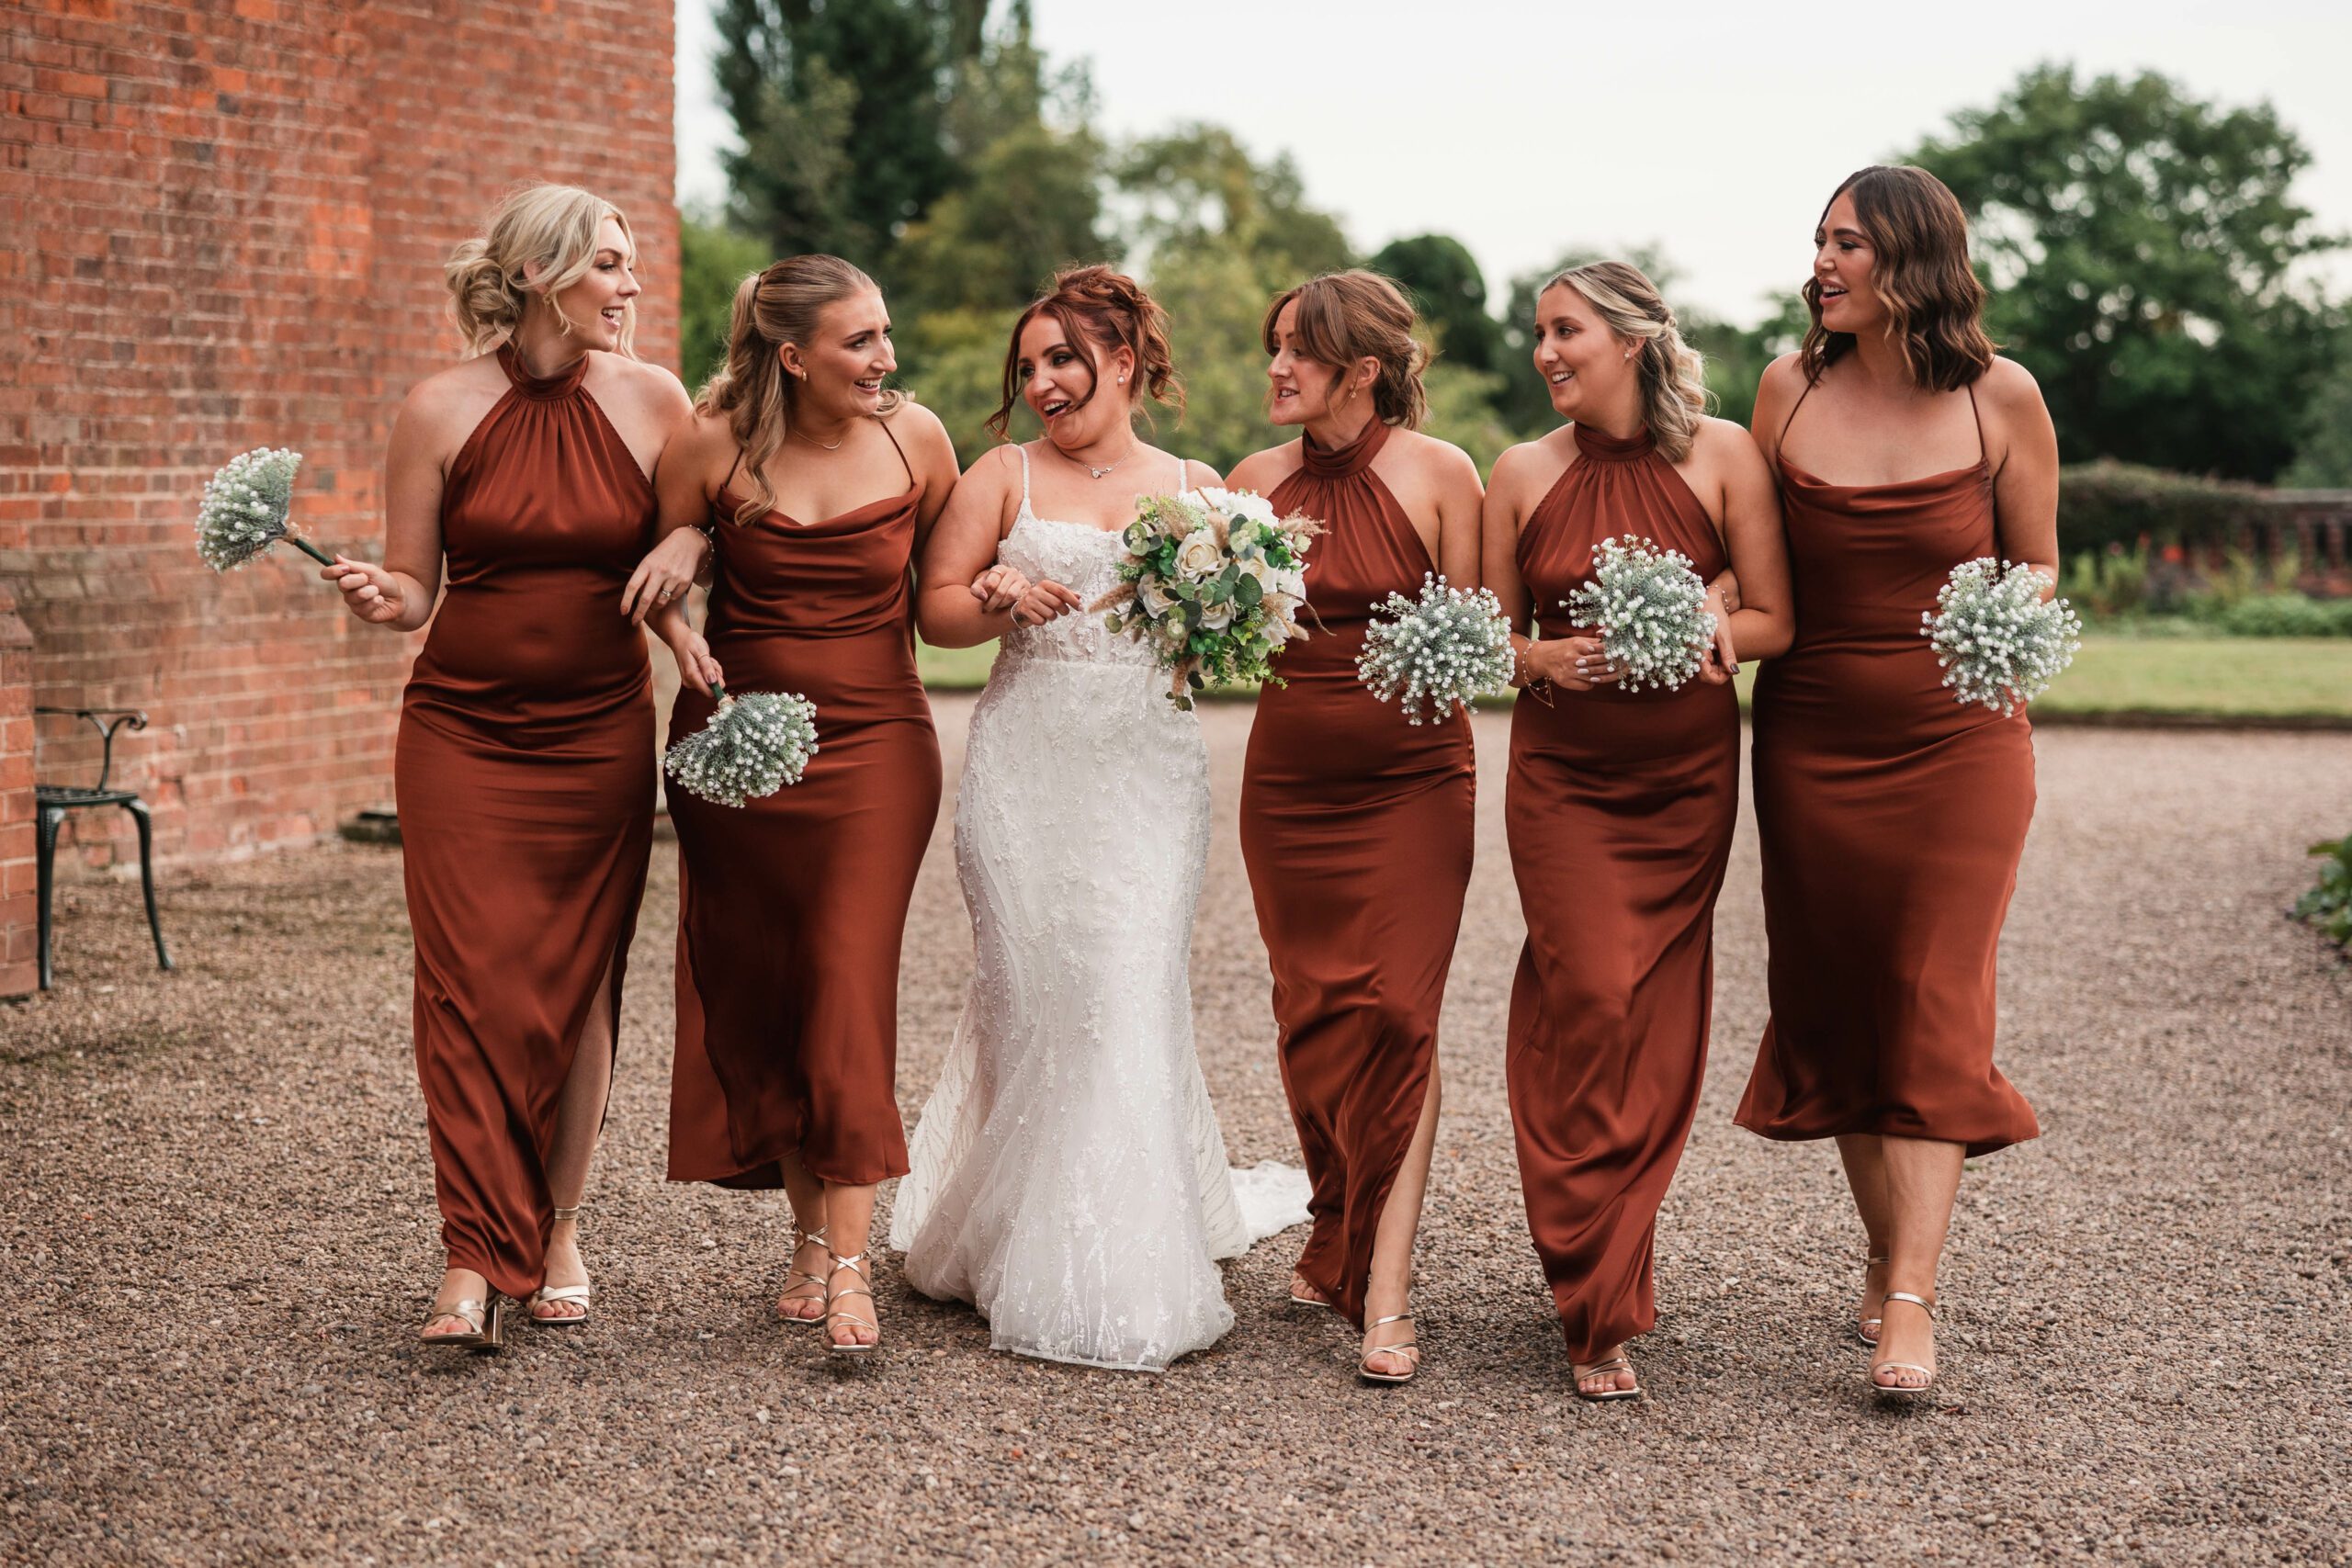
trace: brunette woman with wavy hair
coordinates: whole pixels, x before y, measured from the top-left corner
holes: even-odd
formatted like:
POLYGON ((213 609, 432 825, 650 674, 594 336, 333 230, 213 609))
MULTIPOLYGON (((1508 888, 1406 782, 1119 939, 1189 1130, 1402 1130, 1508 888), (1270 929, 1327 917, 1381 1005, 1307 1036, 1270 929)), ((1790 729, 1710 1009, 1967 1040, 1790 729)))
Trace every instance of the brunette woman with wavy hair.
POLYGON ((834 256, 803 255, 778 262, 744 280, 735 296, 727 362, 702 390, 692 426, 663 453, 658 477, 664 542, 639 574, 624 610, 647 614, 678 657, 684 685, 672 719, 673 742, 702 728, 715 710, 710 686, 803 694, 814 704, 819 749, 797 784, 731 808, 673 789, 668 800, 680 847, 681 897, 670 1178, 786 1190, 799 1234, 775 1312, 787 1325, 824 1324, 829 1350, 855 1354, 879 1342, 866 1243, 876 1184, 909 1168, 895 1094, 897 983, 904 920, 942 789, 940 754, 912 652, 912 562, 958 479, 953 448, 938 419, 884 386, 896 367, 883 296, 863 271, 834 256), (706 631, 686 625, 684 591, 707 549, 716 554, 706 631))
POLYGON ((1550 1287, 1578 1396, 1590 1402, 1634 1398, 1642 1392, 1626 1342, 1654 1326, 1654 1230, 1698 1102, 1711 1025, 1713 914, 1728 863, 1737 813, 1740 732, 1733 660, 1778 654, 1791 636, 1788 571, 1770 474, 1747 431, 1709 415, 1702 361, 1651 280, 1631 265, 1609 260, 1557 273, 1538 293, 1532 358, 1565 426, 1498 459, 1485 513, 1485 577, 1513 626, 1517 680, 1505 810, 1510 852, 1528 931, 1511 991, 1506 1077, 1531 1235, 1550 1287), (1735 569, 1746 590, 1736 609, 1711 591, 1718 640, 1700 678, 1673 690, 1626 691, 1593 628, 1574 625, 1565 603, 1589 578, 1598 545, 1628 535, 1684 554, 1708 580, 1735 569))
POLYGON ((1799 614, 1792 651, 1765 667, 1754 690, 1752 761, 1770 954, 1770 1015, 1737 1121, 1768 1138, 1837 1140, 1863 1232, 1866 1270, 1856 1333, 1875 1349, 1868 1382, 1883 1399, 1917 1399, 1933 1382, 1935 1284, 1963 1160, 2037 1135, 2035 1114, 1994 1063, 1996 947, 2035 801, 2030 721, 1955 702, 1919 626, 1952 568, 1983 556, 2026 563, 2057 577, 2055 433, 2031 375, 1996 353, 1980 322, 1984 293, 1968 262, 1965 215, 1951 193, 1924 169, 1873 166, 1841 184, 1817 224, 1805 343, 1764 373, 1753 424, 1781 486, 1799 614))
POLYGON ((469 357, 412 389, 393 425, 386 459, 387 543, 381 564, 344 558, 322 570, 360 621, 401 633, 431 625, 402 701, 394 771, 414 954, 414 1049, 433 1153, 447 1268, 422 1333, 425 1343, 489 1351, 502 1341, 502 1296, 522 1299, 532 1325, 578 1325, 591 1311, 577 1223, 609 1088, 626 960, 648 866, 653 816, 653 713, 644 638, 612 613, 613 598, 651 537, 656 510, 650 468, 690 411, 674 376, 633 357, 635 245, 620 210, 585 189, 540 184, 513 193, 448 259, 444 275, 469 357))
POLYGON ((1354 666, 1376 607, 1393 591, 1413 595, 1431 572, 1465 590, 1477 587, 1478 471, 1461 449, 1418 431, 1427 409, 1416 313, 1392 281, 1360 269, 1314 277, 1276 298, 1262 321, 1272 421, 1303 434, 1243 460, 1231 482, 1266 494, 1278 513, 1304 513, 1327 525, 1304 570, 1315 634, 1282 657, 1283 682, 1261 693, 1251 731, 1239 808, 1241 841, 1272 973, 1279 1063, 1314 1190, 1312 1230, 1295 1265, 1290 1299, 1335 1310, 1363 1334, 1357 1375, 1368 1382, 1402 1383, 1418 1372, 1421 1354, 1408 1308, 1412 1257, 1439 1109, 1438 1021, 1473 861, 1475 778, 1468 720, 1459 714, 1416 728, 1363 687, 1354 666))

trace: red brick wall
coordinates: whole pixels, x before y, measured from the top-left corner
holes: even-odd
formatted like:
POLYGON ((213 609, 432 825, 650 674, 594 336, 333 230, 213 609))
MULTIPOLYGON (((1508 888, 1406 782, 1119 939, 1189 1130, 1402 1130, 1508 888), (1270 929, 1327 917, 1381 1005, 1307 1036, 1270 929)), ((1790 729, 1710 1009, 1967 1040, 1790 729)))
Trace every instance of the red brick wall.
MULTIPOLYGON (((305 452, 296 517, 323 544, 361 553, 380 549, 379 466, 390 419, 409 385, 458 353, 444 308, 440 260, 510 185, 537 177, 589 186, 629 213, 643 255, 639 352, 674 367, 676 297, 672 9, 667 0, 224 0, 185 5, 109 0, 0 0, 0 581, 32 635, 31 697, 47 705, 144 707, 153 727, 120 741, 118 775, 153 802, 162 859, 209 860, 315 838, 358 807, 387 801, 399 694, 412 648, 352 620, 291 549, 218 579, 196 560, 190 524, 204 478, 230 455, 259 445, 305 452)), ((126 818, 107 812, 79 825, 89 835, 60 858, 101 866, 136 854, 126 818)), ((0 760, 0 971, 6 965, 14 825, 0 760)), ((74 773, 88 760, 68 725, 42 728, 42 776, 74 773)), ((0 687, 0 730, 13 739, 18 695, 0 687)))
POLYGON ((6 584, 0 581, 0 998, 28 993, 37 984, 34 832, 31 639, 6 584))

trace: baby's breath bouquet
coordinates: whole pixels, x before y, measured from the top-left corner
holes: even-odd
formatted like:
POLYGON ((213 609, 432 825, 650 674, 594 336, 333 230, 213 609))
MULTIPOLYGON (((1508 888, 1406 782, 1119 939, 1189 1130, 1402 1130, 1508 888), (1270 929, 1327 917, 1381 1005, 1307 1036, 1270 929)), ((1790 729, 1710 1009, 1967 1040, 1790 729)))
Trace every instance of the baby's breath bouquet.
POLYGON ((1307 636, 1296 618, 1304 602, 1304 567, 1310 540, 1323 526, 1299 513, 1278 520, 1270 503, 1256 493, 1207 487, 1178 496, 1145 496, 1138 501, 1136 518, 1122 533, 1125 555, 1117 567, 1121 584, 1093 607, 1108 612, 1107 629, 1149 644, 1171 677, 1170 698, 1180 710, 1193 707, 1192 693, 1214 682, 1276 682, 1271 661, 1286 642, 1307 636))
POLYGON ((1946 671, 1942 682, 1962 704, 1976 703, 2006 716, 2038 695, 2065 669, 2080 647, 2081 622, 2064 598, 2043 599, 2052 579, 2030 566, 1981 558, 1955 567, 1939 592, 1936 611, 1923 614, 1921 629, 1946 671))
POLYGON ((1602 540, 1594 549, 1593 578, 1563 603, 1577 625, 1596 629, 1610 664, 1625 671, 1623 686, 1631 693, 1646 686, 1674 689, 1698 675, 1715 633, 1716 618, 1704 609, 1706 589, 1689 557, 1631 535, 1602 540))
POLYGON ((294 476, 302 460, 300 452, 265 447, 241 454, 218 469, 206 485, 196 524, 198 554, 217 573, 241 566, 282 537, 323 565, 332 565, 334 559, 295 534, 289 520, 294 476))
POLYGON ((750 798, 763 797, 800 781, 807 763, 818 750, 814 705, 798 694, 749 693, 735 697, 713 682, 718 705, 705 728, 667 749, 663 769, 682 788, 714 804, 740 807, 750 798))
POLYGON ((1497 597, 1487 590, 1466 591, 1451 587, 1443 576, 1426 575, 1418 599, 1393 591, 1375 608, 1357 664, 1360 678, 1378 701, 1397 702, 1410 725, 1422 725, 1424 711, 1437 723, 1450 717, 1456 705, 1508 689, 1512 670, 1510 627, 1497 597))

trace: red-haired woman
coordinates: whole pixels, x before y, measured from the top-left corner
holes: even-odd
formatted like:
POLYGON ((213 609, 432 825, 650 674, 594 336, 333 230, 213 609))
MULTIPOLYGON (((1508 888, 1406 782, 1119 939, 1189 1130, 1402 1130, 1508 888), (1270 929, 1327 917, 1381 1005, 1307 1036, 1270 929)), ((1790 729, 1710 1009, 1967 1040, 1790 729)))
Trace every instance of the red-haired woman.
POLYGON ((954 451, 938 419, 883 386, 896 367, 885 300, 865 273, 835 256, 804 254, 745 278, 735 297, 727 363, 700 393, 692 426, 663 453, 659 474, 663 544, 638 575, 627 610, 646 612, 678 656, 684 685, 673 716, 673 740, 708 722, 713 679, 742 691, 798 692, 813 702, 820 748, 797 784, 734 808, 671 790, 682 880, 670 1177, 787 1191, 799 1236, 775 1312, 787 1324, 824 1323, 829 1350, 855 1355, 879 1343, 867 1243, 876 1184, 908 1169, 895 1089, 897 980, 906 911, 937 814, 942 763, 912 651, 910 567, 958 479, 954 451), (682 590, 707 548, 716 548, 715 578, 705 636, 686 626, 682 590))
POLYGON ((1702 367, 1651 281, 1630 265, 1605 261, 1557 274, 1538 294, 1533 359, 1566 426, 1498 459, 1487 511, 1486 576, 1520 634, 1540 624, 1544 637, 1515 636, 1521 695, 1513 715, 1507 816, 1512 863, 1529 931, 1510 998, 1507 1076, 1530 1230, 1555 1298, 1579 1398, 1613 1401, 1641 1392, 1624 1342, 1654 1325, 1653 1235, 1697 1103, 1712 1017, 1712 918, 1727 864, 1738 801, 1739 717, 1724 651, 1761 658, 1786 647, 1791 623, 1787 566, 1769 472, 1746 431, 1706 415, 1702 367), (1629 534, 1686 555, 1706 579, 1735 568, 1747 587, 1736 612, 1713 597, 1719 639, 1701 679, 1673 690, 1625 691, 1598 637, 1573 623, 1564 602, 1589 578, 1597 545, 1629 534))
POLYGON ((674 377, 633 357, 635 244, 619 210, 579 188, 537 185, 512 195, 447 264, 453 311, 472 357, 418 384, 401 405, 387 451, 387 539, 382 565, 343 558, 322 570, 361 621, 407 633, 432 622, 403 700, 395 767, 406 889, 415 947, 414 1047, 427 1115, 448 1267, 422 1333, 429 1344, 493 1350, 502 1339, 501 1295, 524 1298, 533 1325, 577 1325, 591 1310, 576 1223, 609 1089, 626 958, 647 870, 653 815, 653 716, 643 639, 611 606, 654 528, 653 461, 689 412, 674 377))
POLYGON ((1917 1398, 1934 1380, 1934 1285, 1963 1160, 2037 1135, 2033 1111, 1994 1064, 1996 945, 2035 800, 2030 721, 1955 702, 1919 626, 1952 568, 1981 556, 2029 563, 2056 578, 2058 459, 2053 427, 2030 374, 1996 355, 1980 322, 1984 292, 1969 264, 1964 213, 1950 191, 1923 169, 1872 166, 1840 186, 1817 225, 1815 270, 1804 291, 1814 320, 1802 348, 1764 373, 1753 425, 1780 478, 1801 612, 1792 652, 1766 667, 1755 689, 1753 762, 1770 956, 1770 1017, 1737 1120, 1768 1138, 1837 1138, 1868 1247, 1859 1334, 1876 1348, 1869 1381, 1886 1398, 1917 1398))
POLYGON ((988 1318, 994 1347, 1037 1358, 1150 1371, 1218 1339, 1233 1321, 1213 1258, 1237 1255, 1275 1221, 1244 1214, 1194 1052, 1188 983, 1189 944, 1210 829, 1205 749, 1194 714, 1175 710, 1150 647, 1111 633, 1095 604, 1115 585, 1123 532, 1142 499, 1216 483, 1216 473, 1142 441, 1134 425, 1145 398, 1182 406, 1162 309, 1130 277, 1096 265, 1066 272, 1015 322, 994 430, 1002 434, 1017 400, 1043 424, 1043 439, 1001 448, 978 461, 958 487, 926 553, 921 628, 942 647, 1002 641, 971 725, 956 812, 956 867, 975 931, 976 971, 943 1075, 916 1128, 911 1173, 898 1191, 891 1232, 910 1282, 932 1297, 969 1301, 988 1318))
POLYGON ((1475 773, 1467 716, 1414 728, 1362 686, 1355 665, 1376 605, 1394 591, 1412 596, 1431 572, 1465 590, 1478 586, 1479 475, 1464 451, 1418 431, 1426 410, 1414 310, 1390 280, 1360 269, 1316 277, 1276 298, 1263 320, 1272 423, 1302 429, 1301 438, 1244 459, 1230 483, 1266 494, 1277 513, 1306 513, 1330 530, 1312 547, 1304 576, 1314 634, 1282 657, 1283 683, 1261 693, 1252 728, 1241 796, 1241 841, 1272 973, 1282 1072, 1313 1187, 1313 1229, 1295 1268, 1292 1300, 1335 1309, 1364 1334, 1357 1375, 1381 1384, 1408 1382, 1421 1360, 1408 1307, 1412 1257, 1440 1101, 1437 1025, 1473 860, 1475 773))

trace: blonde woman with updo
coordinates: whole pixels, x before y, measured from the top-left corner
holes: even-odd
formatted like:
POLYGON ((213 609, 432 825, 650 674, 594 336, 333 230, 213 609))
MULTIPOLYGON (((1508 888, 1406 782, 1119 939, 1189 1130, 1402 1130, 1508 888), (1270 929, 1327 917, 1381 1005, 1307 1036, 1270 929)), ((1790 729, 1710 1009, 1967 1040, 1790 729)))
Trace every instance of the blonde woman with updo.
POLYGON ((1002 639, 971 725, 956 813, 956 869, 973 924, 976 970, 944 1071, 917 1126, 911 1173, 898 1190, 891 1229, 909 1282, 931 1297, 970 1302, 987 1319, 995 1349, 1102 1368, 1153 1371, 1215 1342, 1234 1322, 1215 1262, 1304 1214, 1303 1178, 1254 1171, 1238 1187, 1195 1055, 1188 979, 1190 942, 1210 829, 1206 751, 1195 714, 1174 708, 1149 646, 1109 632, 1098 603, 1115 584, 1122 534, 1142 499, 1216 484, 1215 471, 1148 443, 1136 427, 1147 400, 1182 409, 1164 311, 1133 278, 1099 265, 1068 270, 1016 320, 992 430, 1003 435, 1017 400, 1036 416, 1043 436, 985 455, 960 484, 927 554, 921 622, 927 639, 946 647, 1002 639))
POLYGON ((609 1086, 625 963, 648 865, 654 802, 653 715, 644 640, 612 607, 654 531, 656 456, 690 411, 675 378, 632 356, 636 247, 623 214, 588 191, 542 184, 516 192, 492 212, 485 234, 458 246, 445 270, 468 359, 417 384, 398 412, 386 458, 387 539, 381 564, 343 557, 322 570, 360 621, 403 634, 432 624, 406 689, 396 751, 396 788, 415 954, 414 1046, 428 1120, 448 1267, 422 1332, 425 1343, 494 1351, 503 1340, 502 1296, 523 1299, 532 1325, 578 1325, 591 1310, 576 1224, 609 1086))
POLYGON ((1370 1383, 1407 1382, 1421 1363, 1409 1305, 1412 1257, 1439 1107, 1438 1021, 1472 865, 1476 776, 1467 716, 1416 727, 1362 686, 1355 668, 1374 608, 1393 591, 1413 595, 1430 573, 1465 590, 1477 587, 1481 484, 1474 462, 1457 447, 1418 432, 1426 410, 1415 311, 1390 280, 1361 269, 1315 277, 1275 299, 1262 321, 1272 422, 1302 436, 1244 459, 1231 482, 1267 494, 1277 513, 1305 513, 1329 527, 1311 549, 1303 580, 1314 635, 1282 657, 1283 682, 1259 695, 1239 803, 1241 842, 1272 971, 1282 1074, 1313 1185, 1313 1228, 1294 1269, 1291 1300, 1336 1311, 1363 1334, 1357 1376, 1370 1383))
POLYGON ((798 1235, 775 1311, 786 1325, 820 1325, 829 1351, 869 1354, 880 1340, 866 1242, 876 1184, 909 1168, 895 1093, 897 984, 905 916, 941 798, 941 757, 913 656, 910 567, 959 477, 953 448, 938 418, 884 386, 896 368, 888 309, 874 281, 848 262, 821 254, 784 259, 743 280, 734 299, 727 361, 698 395, 692 424, 663 454, 659 475, 662 541, 632 584, 627 612, 646 615, 677 656, 684 686, 672 719, 672 742, 700 729, 714 713, 713 682, 741 692, 797 692, 814 703, 819 750, 798 784, 732 808, 672 790, 682 882, 670 1178, 787 1191, 798 1235), (687 625, 684 589, 715 552, 707 627, 687 625))
POLYGON ((1744 429, 1707 415, 1702 367, 1650 279, 1625 263, 1603 262, 1559 273, 1539 293, 1532 359, 1566 425, 1498 459, 1485 513, 1484 570, 1512 624, 1519 699, 1513 716, 1505 823, 1527 930, 1509 1010, 1507 1080, 1532 1235, 1554 1295, 1579 1398, 1602 1402, 1642 1393, 1624 1342, 1654 1326, 1653 1243, 1656 1217, 1685 1142, 1700 1090, 1712 1008, 1712 916, 1726 867, 1737 809, 1740 722, 1730 678, 1738 658, 1769 658, 1788 647, 1793 622, 1781 518, 1769 469, 1744 429), (1711 589, 1719 632, 1701 678, 1673 690, 1626 691, 1593 628, 1574 625, 1563 603, 1590 577, 1597 545, 1628 534, 1689 557, 1705 580, 1736 569, 1742 604, 1734 611, 1711 589))

